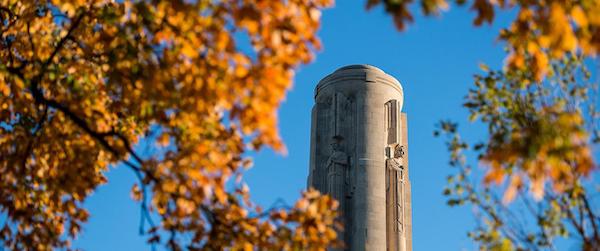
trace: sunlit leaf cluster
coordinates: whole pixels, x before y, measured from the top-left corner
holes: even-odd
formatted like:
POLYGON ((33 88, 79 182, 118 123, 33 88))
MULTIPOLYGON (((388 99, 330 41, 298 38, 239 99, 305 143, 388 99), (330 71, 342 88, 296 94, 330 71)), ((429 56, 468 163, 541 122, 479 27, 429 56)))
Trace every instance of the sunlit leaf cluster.
POLYGON ((506 195, 505 200, 510 201, 514 198, 515 190, 523 184, 525 178, 531 182, 533 195, 538 198, 543 197, 544 183, 551 183, 555 191, 560 192, 568 188, 583 176, 588 176, 595 166, 591 151, 592 138, 589 133, 596 134, 598 129, 593 123, 591 129, 588 125, 598 119, 595 107, 598 93, 596 83, 589 80, 589 73, 580 59, 572 55, 553 64, 555 72, 546 82, 535 82, 535 77, 528 71, 487 71, 487 76, 475 76, 475 88, 470 91, 465 106, 470 109, 472 121, 478 118, 487 125, 490 134, 482 160, 490 168, 485 177, 486 182, 502 183, 505 177, 509 177, 511 186, 506 195))
MULTIPOLYGON (((476 14, 473 24, 479 26, 485 23, 491 24, 499 13, 517 12, 517 14, 508 27, 502 29, 499 35, 499 39, 507 43, 510 52, 507 56, 507 64, 513 69, 531 71, 539 82, 551 71, 551 61, 555 59, 561 59, 563 55, 571 53, 581 53, 587 56, 596 56, 600 51, 600 0, 571 0, 567 1, 545 0, 535 1, 497 0, 456 0, 455 5, 468 5, 476 14)), ((367 8, 371 8, 380 4, 384 6, 385 11, 392 16, 397 27, 402 30, 414 20, 413 5, 415 1, 411 0, 368 0, 367 8)), ((442 11, 448 9, 448 2, 444 0, 418 0, 417 2, 424 15, 437 15, 442 11)))
POLYGON ((451 165, 457 168, 457 172, 448 178, 448 186, 444 191, 450 206, 470 204, 476 213, 478 221, 476 229, 468 235, 478 243, 483 250, 561 250, 557 246, 557 240, 565 238, 571 240, 570 244, 582 250, 597 250, 600 246, 600 201, 596 198, 600 192, 594 182, 598 177, 598 169, 594 154, 594 148, 598 142, 598 83, 591 79, 584 60, 580 56, 568 55, 561 60, 552 62, 553 72, 546 81, 537 82, 532 71, 492 71, 484 66, 484 75, 475 75, 475 85, 466 98, 465 106, 469 109, 472 121, 477 121, 486 126, 488 137, 483 142, 469 144, 459 136, 456 124, 448 121, 440 123, 438 133, 445 132, 451 165), (482 169, 472 167, 473 159, 468 158, 469 153, 479 155, 476 161, 482 169))

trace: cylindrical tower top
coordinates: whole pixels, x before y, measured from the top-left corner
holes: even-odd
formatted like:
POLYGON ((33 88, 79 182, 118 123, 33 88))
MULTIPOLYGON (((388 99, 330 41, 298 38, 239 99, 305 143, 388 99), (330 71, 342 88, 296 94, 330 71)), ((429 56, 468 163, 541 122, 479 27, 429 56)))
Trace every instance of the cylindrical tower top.
POLYGON ((410 203, 403 199, 405 194, 404 178, 408 183, 408 168, 400 171, 399 163, 404 160, 400 152, 406 146, 405 119, 401 111, 403 103, 403 90, 398 80, 376 67, 368 65, 351 65, 340 68, 322 79, 317 85, 315 91, 315 103, 312 114, 311 157, 309 185, 329 195, 340 203, 340 218, 344 223, 346 229, 338 233, 347 245, 348 250, 411 250, 402 248, 408 235, 409 218, 405 217, 403 209, 410 203))
POLYGON ((350 80, 361 80, 365 83, 371 83, 369 82, 385 84, 389 85, 394 88, 401 93, 403 93, 402 85, 398 80, 384 72, 384 71, 374 66, 366 64, 357 64, 355 65, 350 65, 342 67, 338 69, 321 80, 317 85, 315 89, 315 98, 319 93, 319 91, 323 89, 332 84, 340 82, 346 82, 350 80))

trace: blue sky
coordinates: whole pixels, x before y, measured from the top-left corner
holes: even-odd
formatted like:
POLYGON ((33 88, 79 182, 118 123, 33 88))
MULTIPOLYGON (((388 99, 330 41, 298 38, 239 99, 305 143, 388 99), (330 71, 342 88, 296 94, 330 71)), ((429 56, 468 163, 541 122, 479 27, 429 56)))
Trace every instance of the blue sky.
MULTIPOLYGON (((301 67, 297 73, 293 89, 289 93, 280 110, 280 131, 288 149, 287 156, 278 155, 267 149, 254 154, 255 166, 246 173, 245 180, 251 188, 252 199, 266 208, 280 198, 292 205, 306 185, 309 157, 310 112, 313 104, 313 90, 320 79, 342 66, 352 64, 369 64, 377 66, 398 79, 403 85, 405 98, 403 111, 408 114, 408 133, 413 205, 413 236, 414 250, 473 250, 474 246, 465 234, 473 224, 472 214, 469 208, 448 208, 442 193, 447 177, 452 171, 447 164, 447 154, 442 140, 433 137, 434 125, 441 119, 452 119, 460 122, 463 136, 469 139, 475 139, 485 134, 480 128, 467 122, 467 110, 461 107, 462 100, 472 83, 472 75, 479 72, 478 64, 483 62, 495 68, 500 67, 504 56, 502 45, 496 39, 499 28, 508 21, 504 16, 493 26, 473 27, 472 23, 475 13, 469 11, 467 7, 454 7, 440 17, 432 18, 417 17, 416 22, 404 32, 397 32, 390 18, 380 8, 365 12, 364 1, 346 1, 340 0, 333 9, 324 10, 320 34, 324 47, 311 64, 301 67)), ((108 173, 109 182, 98 189, 86 203, 92 215, 82 234, 75 243, 75 247, 91 250, 149 250, 144 237, 138 234, 139 206, 130 199, 129 191, 136 177, 126 168, 116 167, 108 173)))

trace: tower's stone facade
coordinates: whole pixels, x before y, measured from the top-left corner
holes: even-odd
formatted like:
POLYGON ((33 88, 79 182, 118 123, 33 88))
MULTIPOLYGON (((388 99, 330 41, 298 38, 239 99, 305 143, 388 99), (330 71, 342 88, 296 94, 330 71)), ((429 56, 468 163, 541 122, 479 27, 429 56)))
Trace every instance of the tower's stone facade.
POLYGON ((411 224, 411 198, 408 165, 407 125, 406 114, 401 112, 403 101, 403 91, 399 82, 376 67, 365 65, 351 65, 339 69, 321 80, 315 89, 315 104, 312 111, 310 170, 308 180, 308 185, 330 195, 339 201, 342 214, 340 219, 344 224, 344 230, 339 236, 345 241, 347 250, 371 250, 412 251, 411 224))

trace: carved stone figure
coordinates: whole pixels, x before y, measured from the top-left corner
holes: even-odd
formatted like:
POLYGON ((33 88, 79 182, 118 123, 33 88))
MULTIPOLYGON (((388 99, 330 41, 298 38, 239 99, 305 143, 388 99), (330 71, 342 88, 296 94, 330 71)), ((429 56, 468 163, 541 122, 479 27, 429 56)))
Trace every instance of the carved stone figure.
POLYGON ((386 161, 386 196, 387 206, 386 213, 388 233, 395 233, 392 235, 388 236, 390 246, 399 248, 396 250, 403 250, 404 245, 402 236, 404 231, 404 172, 404 155, 403 146, 397 144, 394 148, 393 156, 390 156, 386 161))
POLYGON ((341 210, 343 213, 344 201, 344 196, 345 186, 347 182, 347 177, 348 173, 347 169, 349 165, 349 158, 347 154, 342 151, 342 145, 343 137, 339 136, 334 136, 331 144, 332 152, 326 163, 328 192, 334 199, 338 200, 340 204, 341 210))
POLYGON ((393 156, 387 159, 387 165, 392 167, 395 169, 403 169, 403 164, 404 151, 403 146, 398 144, 394 148, 393 156))

